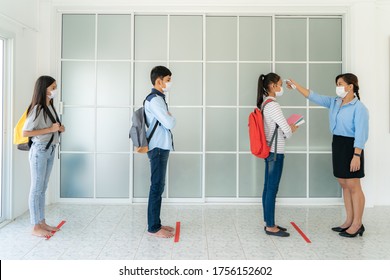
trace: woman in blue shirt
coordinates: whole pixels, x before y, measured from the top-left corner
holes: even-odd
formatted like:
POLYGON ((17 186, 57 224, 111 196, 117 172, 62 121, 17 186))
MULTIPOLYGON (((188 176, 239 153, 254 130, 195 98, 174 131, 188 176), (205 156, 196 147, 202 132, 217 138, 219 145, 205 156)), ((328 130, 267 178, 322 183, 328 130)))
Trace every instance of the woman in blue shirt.
POLYGON ((362 223, 362 219, 365 202, 365 197, 361 185, 360 178, 364 177, 364 150, 365 144, 368 138, 368 110, 360 100, 359 92, 358 79, 353 73, 339 74, 335 79, 337 97, 319 95, 303 87, 294 81, 287 82, 289 88, 295 85, 297 90, 304 96, 314 103, 329 109, 329 118, 330 130, 333 134, 332 149, 333 172, 339 183, 343 191, 344 202, 346 211, 346 221, 340 226, 331 228, 334 231, 339 232, 340 236, 347 237, 355 237, 358 235, 362 236, 365 230, 362 223))

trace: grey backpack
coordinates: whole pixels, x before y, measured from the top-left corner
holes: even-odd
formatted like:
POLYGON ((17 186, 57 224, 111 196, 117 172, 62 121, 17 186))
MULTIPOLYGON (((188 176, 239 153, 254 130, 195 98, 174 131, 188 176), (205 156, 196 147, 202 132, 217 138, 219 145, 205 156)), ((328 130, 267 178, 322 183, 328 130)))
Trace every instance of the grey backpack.
MULTIPOLYGON (((132 118, 132 125, 129 133, 129 137, 132 141, 136 151, 140 153, 144 153, 148 152, 148 144, 154 133, 156 129, 159 124, 159 121, 156 122, 149 136, 150 137, 146 137, 147 128, 146 121, 146 117, 144 109, 144 105, 146 100, 152 94, 149 94, 143 102, 143 106, 135 111, 132 118)), ((149 101, 153 98, 152 96, 149 101)))

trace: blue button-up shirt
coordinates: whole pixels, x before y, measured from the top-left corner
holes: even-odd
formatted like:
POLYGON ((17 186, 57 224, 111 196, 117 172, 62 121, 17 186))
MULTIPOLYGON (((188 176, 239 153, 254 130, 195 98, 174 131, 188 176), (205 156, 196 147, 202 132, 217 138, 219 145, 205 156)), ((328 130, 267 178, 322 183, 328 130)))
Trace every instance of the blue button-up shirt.
POLYGON ((361 101, 356 97, 350 102, 341 106, 342 102, 342 99, 338 97, 325 96, 317 94, 311 91, 308 97, 309 100, 319 105, 329 109, 329 120, 330 130, 332 134, 342 136, 354 138, 354 147, 357 148, 364 149, 368 136, 369 129, 368 124, 369 117, 367 109, 361 101))
POLYGON ((157 95, 153 95, 146 99, 144 106, 147 124, 150 125, 146 134, 148 138, 157 120, 161 123, 158 125, 150 141, 148 147, 150 151, 157 147, 158 148, 166 150, 173 150, 173 138, 172 134, 170 130, 174 127, 176 123, 176 119, 169 113, 164 94, 154 88, 153 87, 152 93, 157 95))

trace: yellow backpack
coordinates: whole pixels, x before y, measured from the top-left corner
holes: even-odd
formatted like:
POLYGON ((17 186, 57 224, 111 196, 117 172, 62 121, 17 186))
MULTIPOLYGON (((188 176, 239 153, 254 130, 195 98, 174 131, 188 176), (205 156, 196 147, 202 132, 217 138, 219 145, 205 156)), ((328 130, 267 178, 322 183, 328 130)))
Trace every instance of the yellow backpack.
POLYGON ((28 151, 29 150, 31 145, 31 141, 29 137, 23 137, 23 127, 27 117, 27 109, 22 115, 16 125, 14 129, 14 136, 13 143, 18 146, 16 147, 20 150, 28 151))

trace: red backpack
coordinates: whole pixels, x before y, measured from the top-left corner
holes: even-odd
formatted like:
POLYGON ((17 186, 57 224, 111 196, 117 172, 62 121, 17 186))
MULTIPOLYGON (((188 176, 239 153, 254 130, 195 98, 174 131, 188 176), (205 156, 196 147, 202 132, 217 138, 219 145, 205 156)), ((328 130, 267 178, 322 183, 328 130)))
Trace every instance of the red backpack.
MULTIPOLYGON (((264 130, 263 115, 263 111, 265 106, 269 103, 273 101, 272 99, 267 99, 262 105, 262 112, 256 107, 253 112, 250 113, 248 121, 249 133, 250 147, 252 154, 260 158, 268 158, 270 151, 270 147, 276 135, 276 139, 275 143, 277 143, 277 134, 278 124, 276 127, 270 143, 267 142, 264 130)), ((276 145, 275 146, 275 155, 276 153, 276 145)))

